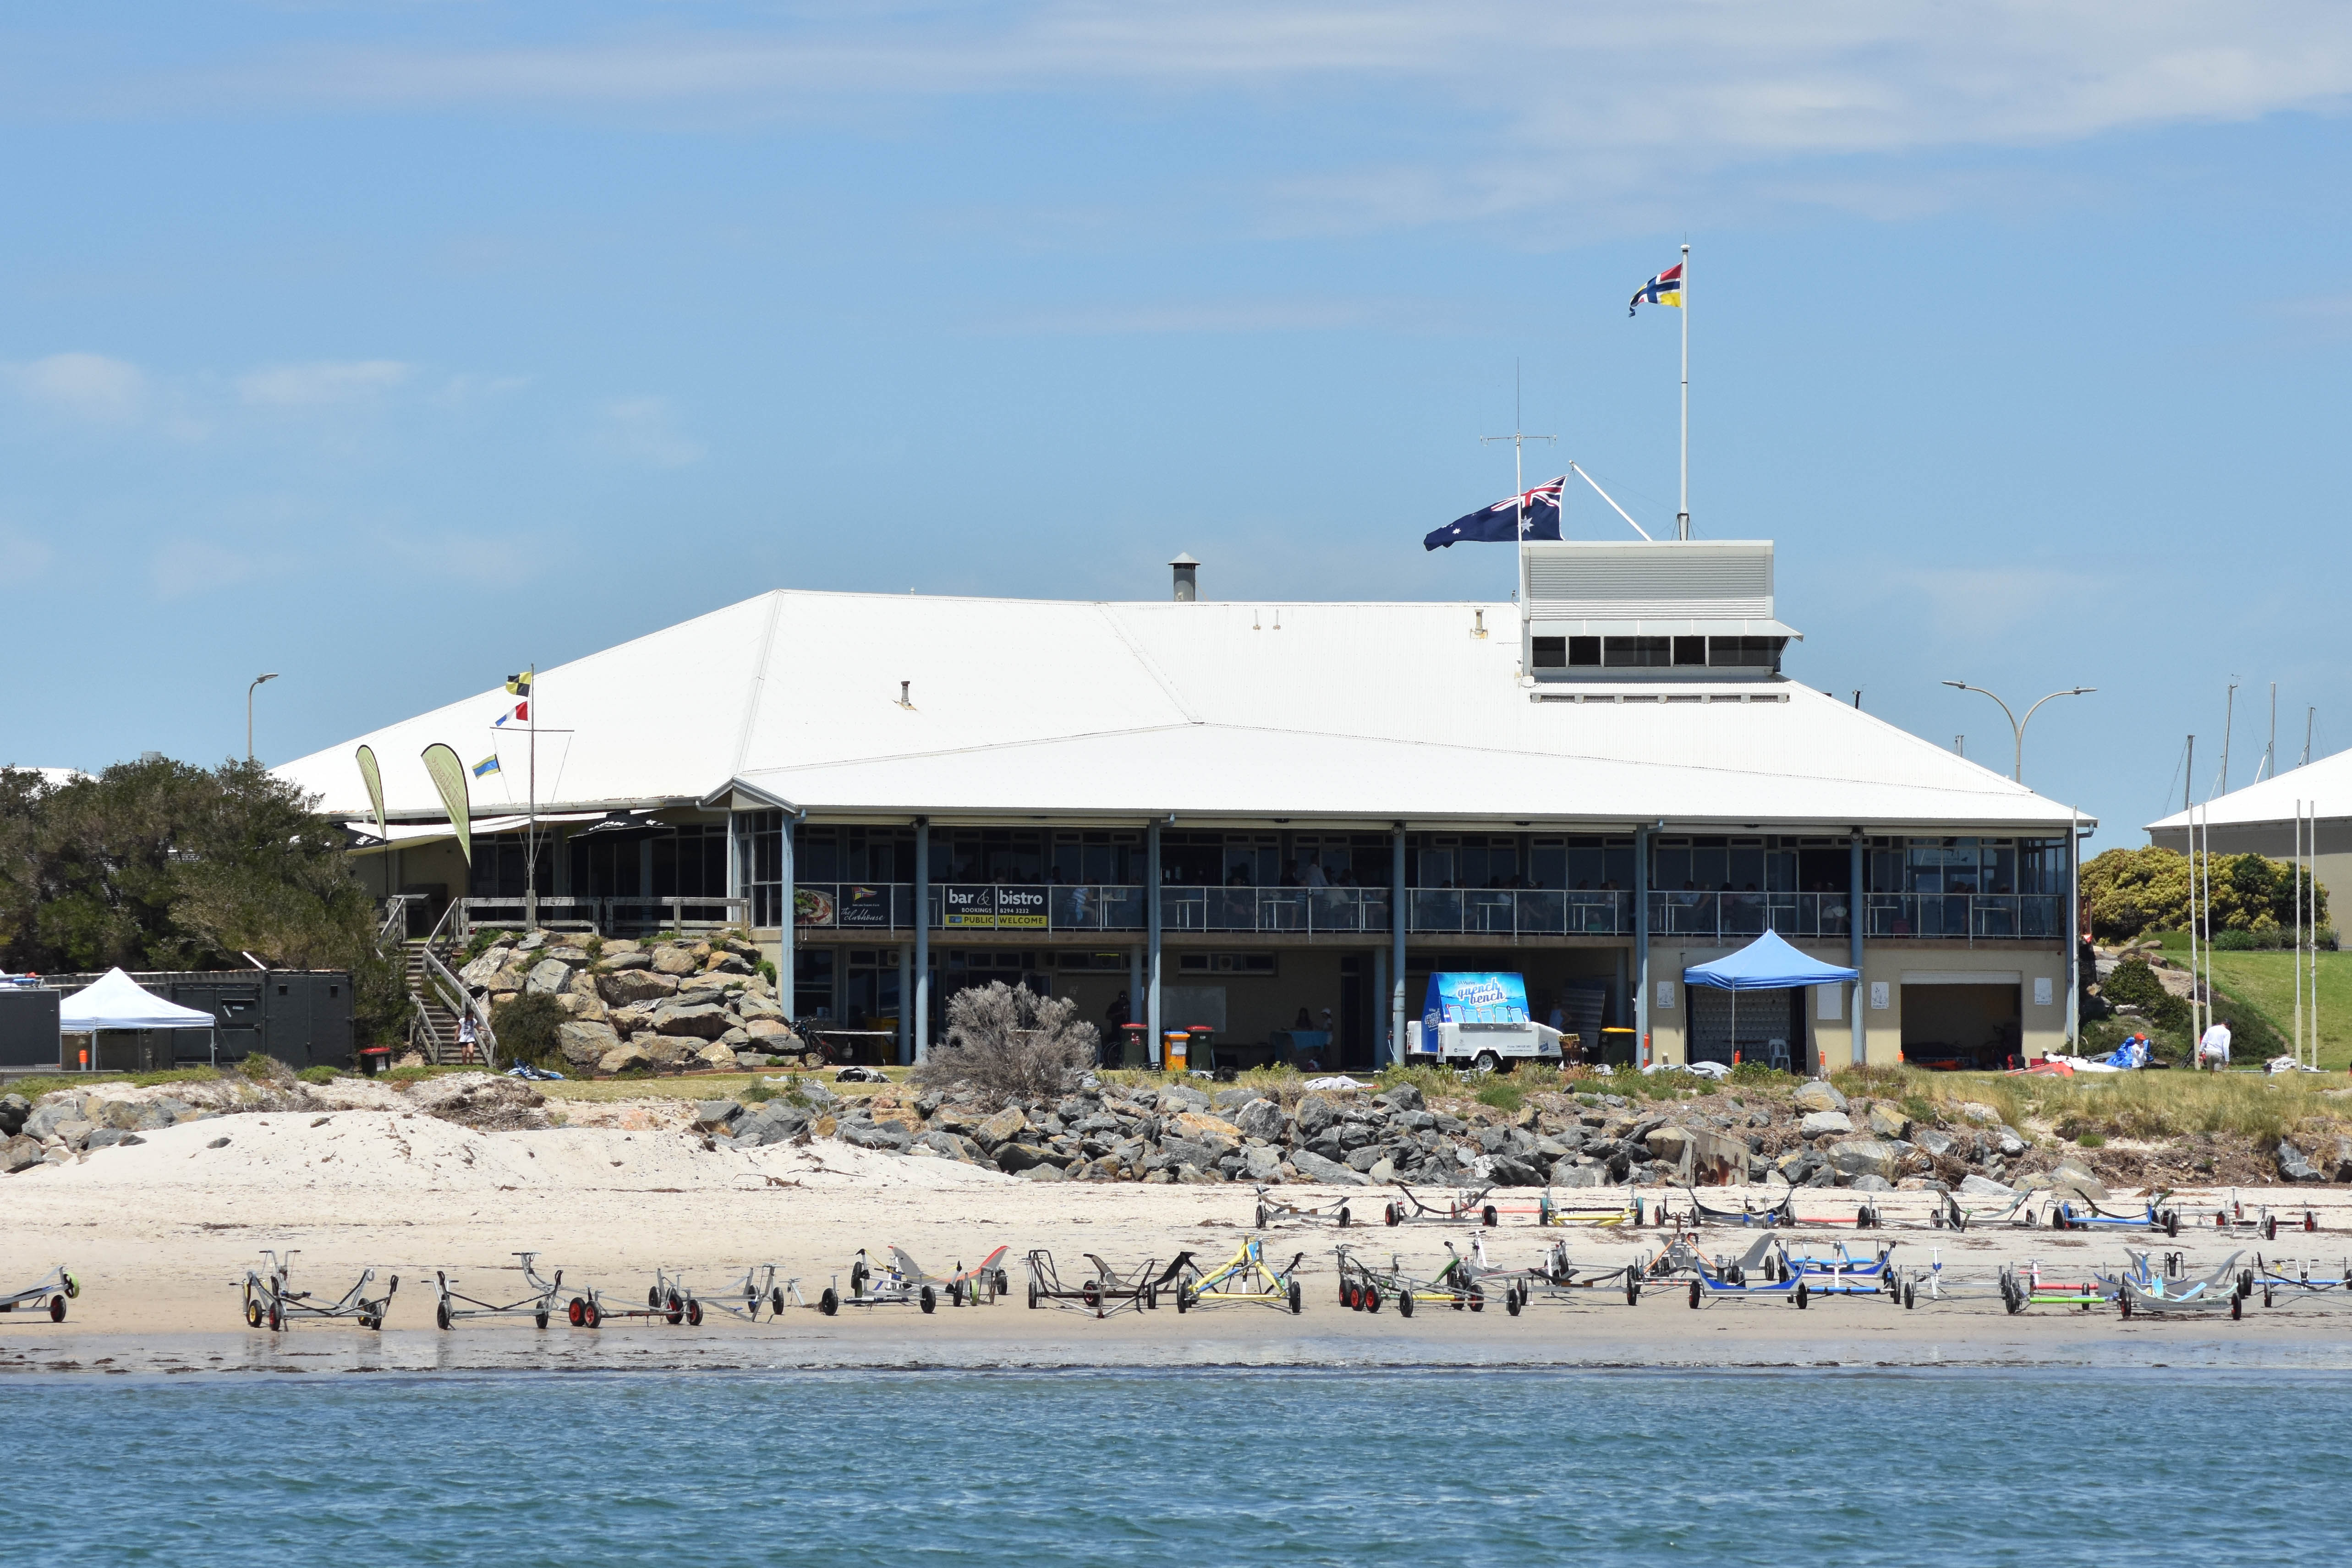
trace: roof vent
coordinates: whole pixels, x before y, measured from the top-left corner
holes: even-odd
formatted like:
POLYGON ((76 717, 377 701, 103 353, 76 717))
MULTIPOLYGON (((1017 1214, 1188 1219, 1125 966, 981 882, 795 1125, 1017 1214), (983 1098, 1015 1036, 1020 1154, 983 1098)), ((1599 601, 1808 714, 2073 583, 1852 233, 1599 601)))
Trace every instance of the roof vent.
POLYGON ((1170 563, 1173 574, 1173 601, 1180 603, 1195 602, 1197 595, 1197 570, 1200 563, 1187 552, 1181 552, 1170 563))

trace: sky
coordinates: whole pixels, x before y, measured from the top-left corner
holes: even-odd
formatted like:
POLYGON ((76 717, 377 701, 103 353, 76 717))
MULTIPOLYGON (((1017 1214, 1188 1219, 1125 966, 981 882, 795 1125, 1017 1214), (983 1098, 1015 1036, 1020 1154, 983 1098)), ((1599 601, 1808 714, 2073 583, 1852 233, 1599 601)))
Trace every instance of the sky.
MULTIPOLYGON (((1676 510, 1677 319, 1625 300, 1691 244, 1691 511, 1698 536, 1777 540, 1779 617, 1802 630, 1789 673, 2006 772, 2010 724, 1966 679, 2023 706, 2064 687, 2027 731, 2026 782, 2101 820, 2096 851, 2181 802, 2184 736, 2196 734, 2195 795, 2216 790, 2231 682, 2230 784, 2254 777, 2276 682, 2280 766, 2348 745, 2344 432, 2352 406, 2352 7, 2243 0, 1747 3, 962 5, 296 0, 43 6, 5 0, 0 37, 0 614, 13 655, 0 761, 95 768, 152 750, 208 763, 241 753, 254 675, 257 753, 273 763, 771 588, 1159 599, 1177 551, 1199 556, 1206 598, 1505 598, 1507 547, 1423 551, 1423 532, 1509 492, 1516 395, 1532 480, 1577 460, 1654 533, 1676 510)), ((1570 537, 1631 537, 1587 491, 1570 496, 1570 537)))

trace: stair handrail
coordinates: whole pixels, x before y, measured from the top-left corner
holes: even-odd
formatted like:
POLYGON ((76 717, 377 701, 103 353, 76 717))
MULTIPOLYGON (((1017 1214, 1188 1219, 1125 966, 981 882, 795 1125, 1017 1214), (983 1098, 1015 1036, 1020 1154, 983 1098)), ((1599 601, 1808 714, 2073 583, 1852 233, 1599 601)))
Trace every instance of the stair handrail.
POLYGON ((428 982, 440 992, 443 1004, 462 1016, 471 1017, 476 1024, 477 1040, 486 1068, 495 1071, 497 1039, 486 1011, 476 1002, 466 984, 439 959, 428 942, 420 951, 428 982))

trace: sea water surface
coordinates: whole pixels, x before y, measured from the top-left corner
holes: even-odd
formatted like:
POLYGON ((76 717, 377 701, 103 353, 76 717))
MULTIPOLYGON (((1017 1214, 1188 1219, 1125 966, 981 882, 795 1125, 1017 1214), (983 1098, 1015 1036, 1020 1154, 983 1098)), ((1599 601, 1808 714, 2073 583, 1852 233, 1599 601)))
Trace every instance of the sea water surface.
POLYGON ((560 1565, 944 1563, 1263 1564, 1774 1563, 2123 1564, 2337 1556, 2352 1530, 2345 1415, 2352 1376, 2149 1373, 1645 1373, 1528 1371, 761 1373, 14 1380, 0 1386, 0 1421, 13 1436, 0 1502, 0 1535, 11 1562, 560 1565))

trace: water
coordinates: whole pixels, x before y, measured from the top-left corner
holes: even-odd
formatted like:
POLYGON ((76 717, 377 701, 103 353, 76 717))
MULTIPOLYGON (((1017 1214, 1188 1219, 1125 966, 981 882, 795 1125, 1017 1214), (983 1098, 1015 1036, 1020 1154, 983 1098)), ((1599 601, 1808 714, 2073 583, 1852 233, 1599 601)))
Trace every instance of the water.
POLYGON ((272 1561, 535 1565, 974 1563, 1227 1564, 1790 1563, 2170 1563, 2218 1551, 2234 1561, 2334 1549, 2352 1521, 2341 1415, 2352 1377, 2232 1373, 1629 1373, 1459 1371, 1370 1374, 1314 1372, 507 1376, 404 1378, 26 1379, 0 1385, 0 1419, 12 1436, 0 1526, 12 1562, 251 1563, 272 1561))

